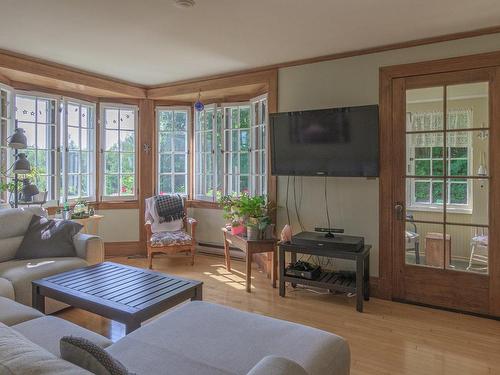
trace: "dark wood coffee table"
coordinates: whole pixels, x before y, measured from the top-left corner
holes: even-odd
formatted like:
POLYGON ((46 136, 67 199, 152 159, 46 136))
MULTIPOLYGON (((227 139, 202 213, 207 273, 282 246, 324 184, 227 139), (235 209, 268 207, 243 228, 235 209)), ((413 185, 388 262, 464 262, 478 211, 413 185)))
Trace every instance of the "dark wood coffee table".
POLYGON ((32 282, 33 291, 32 296, 33 307, 37 308, 40 312, 45 312, 45 296, 125 324, 127 334, 140 327, 142 322, 186 300, 202 300, 202 282, 182 278, 157 272, 109 262, 99 264, 73 270, 32 282))

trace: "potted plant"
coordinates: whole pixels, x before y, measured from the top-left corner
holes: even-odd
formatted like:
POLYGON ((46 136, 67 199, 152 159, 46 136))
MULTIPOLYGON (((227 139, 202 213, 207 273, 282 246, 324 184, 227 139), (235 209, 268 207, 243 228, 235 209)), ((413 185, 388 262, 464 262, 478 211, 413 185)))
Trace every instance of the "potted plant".
POLYGON ((224 211, 224 218, 229 221, 231 228, 232 233, 236 235, 243 235, 246 229, 243 223, 244 221, 240 211, 239 204, 239 200, 237 196, 233 195, 227 195, 221 196, 218 200, 224 211))

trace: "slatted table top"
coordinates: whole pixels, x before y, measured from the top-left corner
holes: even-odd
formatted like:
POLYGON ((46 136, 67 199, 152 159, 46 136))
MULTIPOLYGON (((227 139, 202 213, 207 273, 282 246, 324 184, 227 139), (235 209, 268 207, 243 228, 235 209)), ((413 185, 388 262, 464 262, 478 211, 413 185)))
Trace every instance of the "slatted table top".
POLYGON ((69 271, 39 280, 33 281, 34 293, 53 298, 77 307, 121 321, 125 320, 129 316, 137 320, 142 321, 166 309, 187 299, 201 299, 201 292, 202 282, 185 279, 179 277, 153 271, 109 262, 99 264, 69 271))

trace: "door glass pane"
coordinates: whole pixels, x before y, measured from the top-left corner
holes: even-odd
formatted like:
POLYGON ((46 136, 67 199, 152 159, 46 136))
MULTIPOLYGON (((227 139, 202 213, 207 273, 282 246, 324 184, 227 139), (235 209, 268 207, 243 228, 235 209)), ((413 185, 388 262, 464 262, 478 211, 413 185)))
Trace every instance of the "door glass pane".
POLYGON ((405 264, 440 268, 444 268, 444 264, 443 249, 444 249, 443 234, 444 227, 443 224, 437 224, 414 222, 407 220, 406 225, 406 229, 404 234, 405 252, 405 264))
POLYGON ((472 272, 486 274, 488 273, 488 227, 472 226, 448 225, 446 227, 447 237, 450 241, 446 256, 450 258, 447 262, 447 269, 452 270, 466 272, 472 272))

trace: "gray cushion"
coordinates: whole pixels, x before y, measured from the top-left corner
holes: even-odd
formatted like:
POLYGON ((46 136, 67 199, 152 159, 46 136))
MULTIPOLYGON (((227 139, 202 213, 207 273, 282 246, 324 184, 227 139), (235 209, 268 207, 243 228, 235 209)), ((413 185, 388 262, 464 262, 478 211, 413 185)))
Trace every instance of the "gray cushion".
POLYGON ((33 259, 53 257, 70 257, 76 255, 73 241, 73 237, 84 227, 80 224, 69 220, 55 220, 33 215, 32 219, 21 243, 16 253, 15 258, 20 259, 33 259))
POLYGON ((333 334, 306 326, 241 311, 224 306, 198 301, 184 304, 147 324, 118 341, 106 349, 125 365, 130 371, 152 375, 190 375, 201 374, 208 375, 247 374, 264 356, 273 355, 287 358, 296 362, 306 370, 309 375, 349 375, 350 359, 349 348, 345 340, 333 334), (167 368, 162 363, 170 363, 167 368))
POLYGON ((19 333, 12 329, 0 323, 0 374, 13 375, 91 375, 91 373, 69 362, 60 359, 27 339, 19 333))
POLYGON ((77 336, 82 337, 91 341, 100 347, 104 348, 112 344, 112 341, 98 334, 81 327, 77 325, 62 319, 50 316, 45 316, 37 319, 30 320, 23 323, 12 326, 12 328, 19 332, 32 341, 57 356, 60 356, 60 339, 64 336, 77 336))
POLYGON ((30 260, 13 260, 0 263, 0 277, 8 280, 12 283, 14 288, 16 301, 31 306, 32 287, 31 282, 35 280, 78 268, 87 266, 87 262, 80 258, 73 257, 69 258, 49 258, 30 260))
POLYGON ((12 326, 23 322, 38 318, 44 316, 41 312, 32 308, 16 302, 8 298, 0 297, 0 322, 8 326, 12 326))
POLYGON ((15 295, 14 290, 12 283, 8 280, 4 278, 0 278, 0 295, 1 297, 5 297, 11 299, 15 299, 15 295))
POLYGON ((299 365, 295 362, 286 358, 275 356, 266 356, 259 362, 250 370, 247 375, 308 375, 306 371, 299 365))
POLYGON ((60 350, 62 358, 90 371, 96 375, 129 375, 129 373, 123 365, 100 347, 87 339, 79 337, 66 336, 60 339, 60 350))
POLYGON ((0 209, 0 262, 1 262, 13 259, 31 220, 33 213, 42 216, 46 215, 46 213, 41 207, 26 207, 28 208, 0 209))

